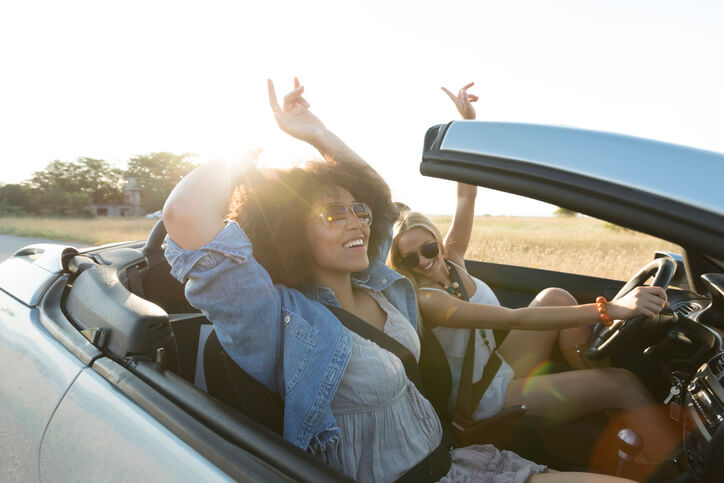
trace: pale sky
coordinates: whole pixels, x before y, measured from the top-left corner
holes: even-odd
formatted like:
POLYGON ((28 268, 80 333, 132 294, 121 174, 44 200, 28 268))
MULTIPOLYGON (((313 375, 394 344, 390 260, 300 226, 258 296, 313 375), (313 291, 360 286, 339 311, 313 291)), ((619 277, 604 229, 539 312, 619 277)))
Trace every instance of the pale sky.
MULTIPOLYGON (((20 182, 52 161, 88 156, 120 163, 135 155, 158 151, 193 152, 207 158, 221 154, 231 155, 262 146, 265 164, 310 158, 315 152, 277 130, 266 99, 266 78, 271 76, 281 94, 291 88, 294 74, 300 77, 314 113, 388 179, 396 199, 426 213, 451 213, 454 208, 454 183, 424 178, 419 173, 423 136, 428 127, 457 118, 455 108, 438 87, 456 89, 470 80, 477 83, 471 91, 481 97, 476 106, 480 120, 543 123, 624 133, 724 152, 724 3, 715 1, 412 1, 198 1, 0 1, 0 183, 20 182)), ((554 208, 481 189, 476 214, 548 215, 554 208)))

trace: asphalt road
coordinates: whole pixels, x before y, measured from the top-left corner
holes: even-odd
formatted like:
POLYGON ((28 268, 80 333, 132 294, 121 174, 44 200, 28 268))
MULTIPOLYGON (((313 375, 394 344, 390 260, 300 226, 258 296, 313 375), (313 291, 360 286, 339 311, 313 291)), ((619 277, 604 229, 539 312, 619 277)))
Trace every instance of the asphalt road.
POLYGON ((21 237, 9 235, 0 235, 0 261, 1 261, 10 256, 19 249, 30 244, 41 243, 45 243, 69 245, 79 248, 88 245, 72 242, 65 242, 53 240, 48 240, 40 238, 21 237))

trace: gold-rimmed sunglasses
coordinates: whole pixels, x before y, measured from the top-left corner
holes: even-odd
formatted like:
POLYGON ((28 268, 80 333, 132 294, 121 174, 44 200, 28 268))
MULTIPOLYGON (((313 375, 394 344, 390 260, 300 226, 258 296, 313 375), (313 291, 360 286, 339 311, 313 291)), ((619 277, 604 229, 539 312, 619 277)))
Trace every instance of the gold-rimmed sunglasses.
POLYGON ((355 202, 349 205, 341 203, 330 203, 321 207, 319 215, 326 226, 332 230, 339 230, 346 226, 350 213, 356 217, 364 226, 370 226, 372 223, 372 212, 367 204, 360 202, 355 202))

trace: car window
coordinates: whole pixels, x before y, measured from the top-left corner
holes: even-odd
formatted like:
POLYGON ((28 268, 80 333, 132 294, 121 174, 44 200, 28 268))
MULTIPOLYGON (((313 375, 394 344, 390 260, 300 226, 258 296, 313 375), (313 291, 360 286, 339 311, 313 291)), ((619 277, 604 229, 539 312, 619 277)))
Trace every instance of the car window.
MULTIPOLYGON (((476 216, 470 242, 465 259, 542 269, 622 280, 627 280, 642 267, 654 258, 654 253, 659 250, 681 254, 682 250, 678 245, 597 219, 581 215, 573 214, 569 216, 534 217, 476 216)), ((446 233, 451 221, 451 216, 432 216, 442 232, 446 233)))

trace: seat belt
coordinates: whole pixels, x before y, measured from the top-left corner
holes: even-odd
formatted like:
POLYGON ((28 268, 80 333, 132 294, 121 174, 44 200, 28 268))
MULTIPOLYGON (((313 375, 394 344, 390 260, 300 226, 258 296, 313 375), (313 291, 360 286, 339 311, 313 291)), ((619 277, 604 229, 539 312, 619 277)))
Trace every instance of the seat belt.
MULTIPOLYGON (((391 337, 367 323, 362 319, 342 308, 337 306, 325 305, 329 310, 336 316, 345 327, 363 337, 374 342, 379 346, 397 356, 402 362, 408 379, 413 382, 422 395, 424 394, 417 361, 412 353, 404 346, 391 337)), ((449 471, 451 465, 450 446, 450 439, 444 430, 439 446, 421 461, 398 479, 397 483, 435 482, 445 476, 449 471)))
MULTIPOLYGON (((475 422, 473 414, 481 399, 501 365, 502 361, 496 350, 491 352, 490 357, 484 369, 482 378, 477 383, 473 383, 474 354, 476 330, 471 328, 466 348, 456 402, 453 412, 452 426, 459 441, 463 442, 465 438, 463 433, 475 422)), ((455 266, 447 262, 453 281, 458 283, 463 300, 470 301, 462 280, 455 266)))
POLYGON ((393 338, 372 326, 360 318, 348 311, 340 307, 324 304, 340 321, 345 327, 363 337, 374 342, 382 348, 392 353, 402 361, 408 379, 414 383, 420 393, 425 394, 423 388, 416 358, 408 349, 393 338))

